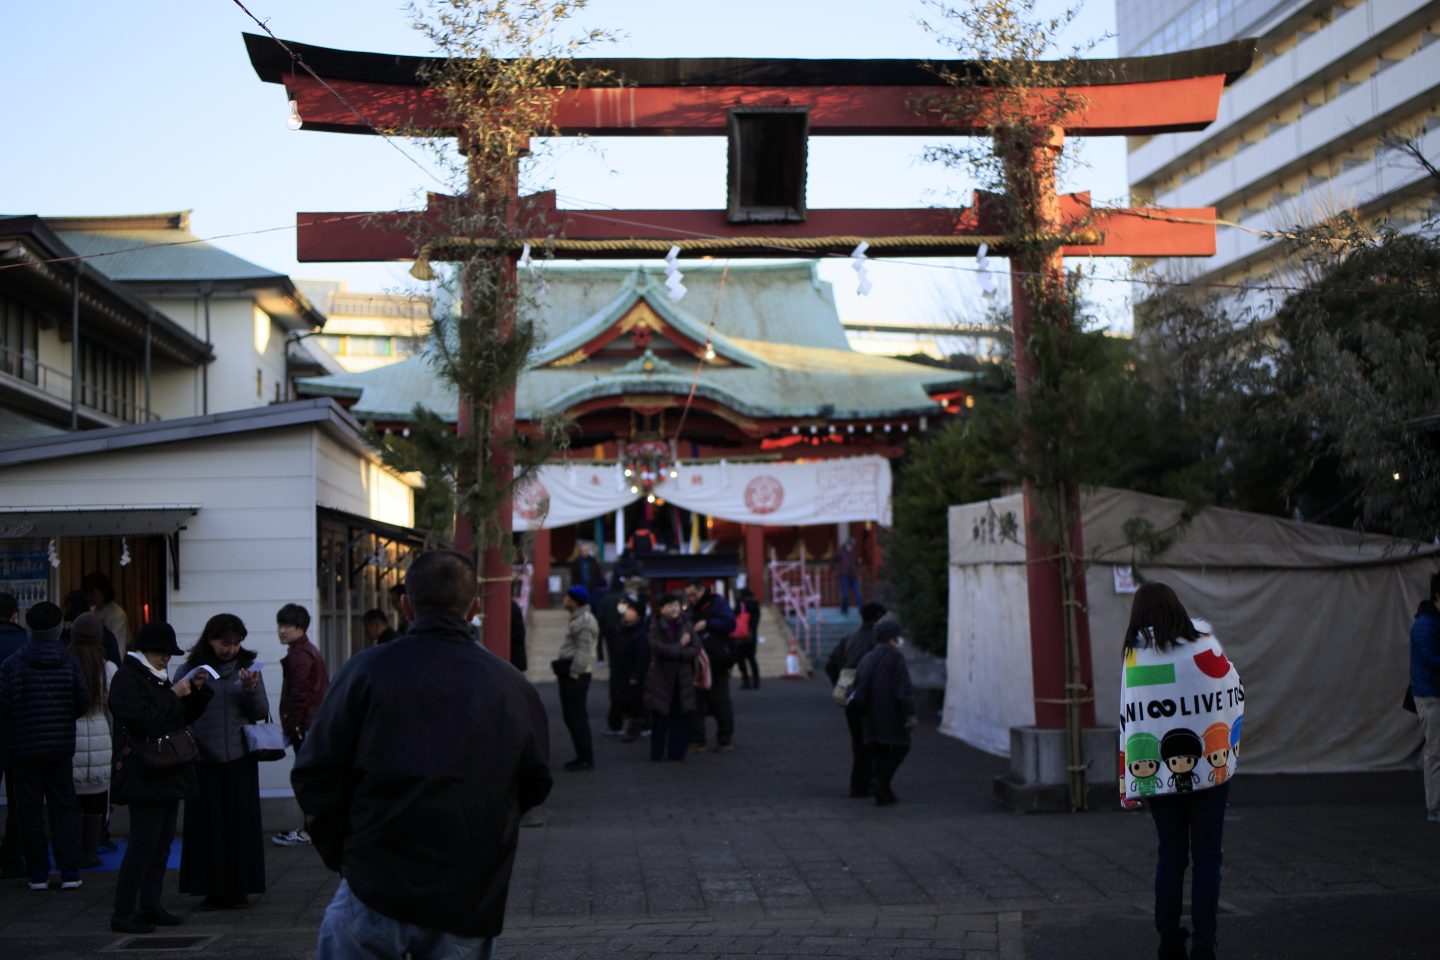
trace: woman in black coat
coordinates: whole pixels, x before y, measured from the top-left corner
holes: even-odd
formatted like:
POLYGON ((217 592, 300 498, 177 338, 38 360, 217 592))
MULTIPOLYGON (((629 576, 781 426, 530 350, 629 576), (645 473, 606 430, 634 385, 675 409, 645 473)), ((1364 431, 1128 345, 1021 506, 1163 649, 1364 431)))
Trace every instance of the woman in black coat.
POLYGON ((909 751, 912 730, 917 724, 913 690, 905 658, 898 648, 902 642, 900 627, 895 621, 881 620, 872 631, 876 646, 859 661, 848 705, 862 710, 862 728, 864 741, 872 756, 872 783, 876 805, 896 804, 898 798, 891 788, 891 781, 909 751))
POLYGON ((182 919, 164 909, 160 902, 166 865, 175 830, 180 799, 196 796, 197 782, 194 762, 162 771, 149 770, 140 765, 137 752, 147 741, 166 736, 189 736, 185 728, 202 714, 213 692, 205 688, 205 677, 171 683, 165 671, 171 656, 183 654, 169 624, 148 623, 141 630, 110 686, 109 705, 115 728, 111 802, 129 805, 131 834, 117 878, 111 929, 120 933, 150 933, 158 925, 177 926, 182 919))
POLYGON ((694 664, 700 648, 692 626, 682 613, 682 602, 678 594, 668 592, 658 602, 659 613, 652 619, 649 634, 650 661, 645 680, 644 705, 652 714, 651 759, 657 762, 665 758, 680 761, 685 759, 691 736, 691 729, 697 705, 694 664))
POLYGON ((207 685, 214 695, 204 714, 191 727, 199 749, 197 797, 186 799, 179 882, 181 893, 204 895, 201 910, 233 909, 248 906, 248 895, 265 892, 264 842, 260 812, 258 761, 248 753, 243 729, 246 724, 264 721, 269 713, 269 702, 260 672, 252 669, 257 653, 240 646, 248 633, 242 621, 233 614, 219 614, 210 618, 181 670, 183 676, 201 664, 212 667, 220 676, 207 685))

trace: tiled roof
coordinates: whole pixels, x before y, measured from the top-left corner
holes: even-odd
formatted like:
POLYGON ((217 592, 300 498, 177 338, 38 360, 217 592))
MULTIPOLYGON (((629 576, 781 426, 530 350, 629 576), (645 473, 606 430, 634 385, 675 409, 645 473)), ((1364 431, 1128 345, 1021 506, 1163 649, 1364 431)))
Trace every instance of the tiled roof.
MULTIPOLYGON (((940 409, 928 391, 968 378, 965 374, 853 351, 845 338, 828 283, 819 280, 811 263, 731 266, 720 294, 721 268, 704 266, 684 271, 688 294, 678 306, 666 299, 660 271, 647 268, 550 268, 544 273, 550 292, 537 303, 544 342, 535 356, 536 365, 562 357, 612 325, 642 297, 668 324, 702 343, 711 310, 716 319, 715 349, 732 364, 704 368, 697 387, 698 396, 712 398, 745 416, 854 419, 934 413, 940 409)), ((568 409, 585 400, 631 393, 687 394, 694 368, 666 363, 647 373, 636 365, 594 361, 571 366, 531 368, 519 377, 516 413, 526 420, 568 409)), ((314 395, 358 398, 350 412, 362 420, 407 421, 417 403, 453 421, 457 405, 455 392, 423 355, 374 370, 301 380, 301 392, 314 395)))

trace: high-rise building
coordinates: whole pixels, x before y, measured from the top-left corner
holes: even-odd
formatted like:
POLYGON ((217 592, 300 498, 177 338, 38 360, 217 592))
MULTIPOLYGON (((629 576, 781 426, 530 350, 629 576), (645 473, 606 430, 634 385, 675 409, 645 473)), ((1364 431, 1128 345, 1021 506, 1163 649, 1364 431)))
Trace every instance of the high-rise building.
POLYGON ((1225 91, 1217 121, 1203 131, 1129 139, 1127 171, 1137 201, 1173 207, 1216 206, 1220 218, 1250 229, 1220 228, 1215 258, 1157 264, 1160 273, 1208 283, 1260 282, 1275 276, 1277 239, 1251 231, 1283 231, 1352 208, 1368 219, 1385 218, 1402 230, 1440 212, 1436 181, 1396 142, 1413 141, 1433 163, 1440 159, 1440 0, 1116 0, 1121 56, 1158 55, 1253 36, 1259 43, 1251 70, 1225 91))

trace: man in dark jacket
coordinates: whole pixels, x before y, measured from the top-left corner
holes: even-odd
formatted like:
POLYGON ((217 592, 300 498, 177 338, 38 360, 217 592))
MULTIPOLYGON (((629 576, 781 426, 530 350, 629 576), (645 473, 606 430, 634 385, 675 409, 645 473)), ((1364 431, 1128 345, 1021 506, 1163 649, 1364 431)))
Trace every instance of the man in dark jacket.
POLYGON ((607 720, 608 732, 622 735, 623 742, 633 742, 649 724, 643 704, 643 688, 650 661, 649 636, 645 600, 638 597, 627 597, 621 609, 621 620, 613 636, 610 669, 610 708, 607 720))
POLYGON ((342 880, 321 924, 317 953, 319 960, 365 956, 488 956, 502 927, 521 814, 544 801, 551 787, 547 715, 537 693, 517 670, 473 642, 468 622, 479 610, 475 567, 462 553, 434 550, 418 557, 409 569, 404 607, 411 626, 406 636, 356 655, 342 668, 300 752, 291 779, 313 841, 327 866, 342 873, 342 880))
MULTIPOLYGON (((861 606, 861 626, 833 649, 825 664, 825 671, 833 685, 838 685, 843 671, 852 671, 849 675, 852 682, 860 662, 875 646, 874 629, 888 611, 882 604, 872 601, 861 606)), ((852 755, 849 794, 853 799, 867 797, 872 795, 872 753, 865 743, 862 728, 863 712, 856 704, 845 703, 845 715, 851 739, 852 755)))
POLYGON ((891 781, 909 751, 911 738, 910 732, 917 724, 913 690, 905 658, 898 648, 903 642, 899 625, 894 620, 882 620, 874 628, 874 648, 861 659, 849 701, 863 712, 863 739, 872 752, 873 764, 872 784, 877 806, 895 804, 899 800, 891 787, 891 781))
MULTIPOLYGON (((10 773, 3 740, 3 731, 0 731, 0 775, 3 779, 6 791, 5 835, 0 847, 0 879, 14 879, 26 876, 18 824, 18 802, 14 787, 14 777, 10 773)), ((0 665, 24 646, 27 640, 26 630, 18 623, 20 605, 11 593, 0 593, 0 665)))
POLYGON ((1429 599, 1420 602, 1411 630, 1411 690, 1424 733, 1423 761, 1424 781, 1429 821, 1440 822, 1440 610, 1436 607, 1440 599, 1440 572, 1431 576, 1429 599))
POLYGON ((31 891, 48 889, 51 858, 46 843, 45 822, 48 811, 56 861, 61 871, 61 889, 76 889, 81 885, 79 870, 82 860, 72 766, 75 749, 75 721, 89 709, 89 693, 78 661, 69 656, 61 642, 62 610, 52 603, 43 602, 30 607, 26 620, 31 634, 27 645, 0 665, 0 731, 4 732, 11 775, 15 782, 19 824, 31 891))
POLYGON ((734 713, 730 687, 730 674, 736 659, 732 636, 736 623, 734 614, 724 597, 710 590, 705 581, 697 578, 687 582, 685 592, 694 629, 710 662, 712 680, 709 690, 698 690, 700 702, 696 720, 692 750, 698 752, 706 749, 706 714, 713 715, 716 720, 716 751, 728 754, 733 748, 734 713))

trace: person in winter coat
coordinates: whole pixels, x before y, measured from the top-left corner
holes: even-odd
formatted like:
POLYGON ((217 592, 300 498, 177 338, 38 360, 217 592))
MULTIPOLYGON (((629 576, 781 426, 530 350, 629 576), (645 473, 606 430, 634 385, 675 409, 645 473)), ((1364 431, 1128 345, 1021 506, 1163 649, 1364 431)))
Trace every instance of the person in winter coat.
MULTIPOLYGON (((3 778, 6 794, 5 837, 0 846, 0 879, 13 879, 26 877, 18 823, 18 802, 14 787, 14 778, 9 769, 9 762, 5 755, 4 737, 0 734, 0 778, 3 778)), ((25 629, 19 623, 19 604, 14 594, 0 592, 0 665, 20 650, 28 640, 25 629)))
POLYGON ((861 575, 861 565, 854 538, 849 538, 841 546, 836 557, 836 570, 840 591, 840 604, 842 616, 847 615, 851 601, 858 607, 863 605, 860 583, 861 575))
POLYGON ((645 678, 644 706, 651 712, 651 761, 665 760, 684 761, 691 738, 691 727, 697 706, 694 665, 700 649, 693 627, 683 615, 681 596, 668 592, 658 600, 658 614, 651 619, 649 630, 650 661, 645 678))
MULTIPOLYGON (((833 685, 838 685, 846 670, 852 687, 856 671, 861 661, 875 646, 874 629, 888 611, 883 605, 872 601, 861 608, 862 625, 833 649, 824 668, 833 685)), ((865 742, 863 730, 863 711, 858 705, 848 702, 845 706, 845 716, 851 739, 852 755, 849 795, 852 799, 872 796, 872 752, 865 742)))
POLYGON ((736 659, 732 636, 736 623, 734 614, 724 597, 710 590, 702 579, 692 579, 685 585, 685 595, 689 605, 689 616, 697 636, 710 662, 712 683, 708 690, 698 690, 699 700, 691 748, 697 752, 707 750, 705 717, 712 714, 716 720, 716 751, 726 754, 733 749, 734 711, 730 685, 730 674, 736 659))
POLYGON ((738 593, 739 608, 736 612, 737 625, 732 637, 742 682, 741 690, 760 690, 761 678, 756 657, 762 606, 749 588, 742 588, 738 593))
POLYGON ((643 686, 650 659, 648 626, 644 598, 628 597, 621 609, 621 619, 613 638, 610 665, 610 683, 611 705, 607 720, 610 731, 621 733, 623 742, 633 742, 648 725, 648 718, 643 702, 643 686))
POLYGON ((260 808, 258 762, 248 753, 243 726, 265 720, 269 714, 269 702, 261 671, 253 669, 257 653, 242 646, 248 630, 236 615, 222 613, 209 618, 181 670, 181 676, 202 665, 213 667, 220 676, 206 685, 214 693, 205 711, 191 726, 200 754, 195 767, 199 794, 186 800, 179 882, 181 893, 203 896, 201 910, 237 909, 248 905, 248 896, 265 892, 264 848, 260 808))
MULTIPOLYGON (((285 736, 298 755, 308 730, 317 714, 328 688, 328 673, 321 655, 308 638, 310 616, 306 607, 289 602, 277 611, 277 636, 288 651, 281 661, 282 673, 282 689, 280 703, 280 719, 285 736)), ((310 837, 302 826, 273 836, 271 843, 279 847, 310 844, 310 837)))
POLYGON ((76 747, 73 759, 73 781, 80 812, 80 832, 83 867, 92 868, 101 865, 97 850, 109 810, 110 767, 112 758, 111 721, 107 705, 110 684, 119 668, 106 657, 103 645, 103 625, 96 615, 84 613, 72 623, 69 653, 79 665, 89 693, 88 711, 76 721, 76 747))
POLYGON ((1410 633, 1411 657, 1411 690, 1424 734, 1423 759, 1425 798, 1430 822, 1440 822, 1440 608, 1440 572, 1430 577, 1429 599, 1420 602, 1410 633))
POLYGON ((905 659, 899 648, 903 641, 899 624, 892 620, 880 620, 873 629, 874 646, 859 662, 848 704, 859 708, 862 715, 863 738, 871 753, 873 790, 877 806, 896 804, 898 799, 891 786, 892 780, 910 749, 911 731, 918 725, 911 681, 905 659))
POLYGON ((53 603, 43 602, 30 607, 26 619, 31 639, 0 667, 0 727, 7 744, 8 759, 18 801, 18 820, 30 889, 43 892, 49 885, 50 859, 45 830, 47 812, 54 843, 55 859, 61 873, 61 890, 79 888, 81 858, 72 765, 75 748, 75 722, 89 710, 89 692, 79 665, 61 645, 62 611, 53 603))
POLYGON ((338 676, 298 756, 291 779, 319 855, 342 879, 320 926, 317 960, 350 960, 357 957, 489 957, 501 931, 522 814, 543 802, 551 789, 547 715, 537 692, 518 671, 474 642, 468 621, 479 609, 474 565, 464 554, 436 549, 418 556, 407 573, 407 594, 401 601, 410 624, 407 636, 352 656, 338 676))
MULTIPOLYGON (((64 625, 61 636, 62 645, 69 647, 71 641, 71 626, 79 616, 88 613, 98 615, 102 600, 100 591, 92 588, 79 588, 66 595, 62 608, 64 616, 64 625)), ((119 639, 102 620, 103 648, 106 657, 118 667, 121 662, 121 648, 119 639)))
POLYGON ((598 639, 598 624, 589 607, 589 593, 584 587, 572 586, 566 594, 563 604, 570 616, 556 662, 557 678, 563 718, 572 740, 575 757, 563 766, 569 773, 589 770, 594 767, 593 742, 588 719, 587 700, 598 639))
POLYGON ((1155 926, 1160 935, 1159 960, 1214 960, 1221 873, 1222 840, 1228 790, 1236 767, 1231 737, 1217 738, 1208 732, 1216 720, 1232 731, 1240 730, 1244 697, 1237 672, 1206 625, 1192 620, 1172 587, 1152 581, 1137 590, 1124 638, 1125 659, 1121 687, 1123 803, 1137 806, 1143 796, 1150 809, 1159 842, 1155 878, 1155 926), (1186 863, 1192 871, 1191 915, 1196 939, 1187 955, 1187 932, 1181 926, 1186 863), (1189 714, 1153 716, 1143 706, 1161 698, 1193 705, 1189 714), (1199 776, 1201 770, 1225 770, 1224 776, 1199 776))
POLYGON ((163 908, 161 901, 166 864, 174 837, 180 799, 194 798, 199 792, 194 762, 163 770, 143 768, 138 752, 149 742, 187 737, 186 726, 201 717, 213 693, 206 687, 207 673, 173 682, 165 671, 172 656, 183 655, 170 625, 152 621, 141 628, 110 687, 109 706, 114 725, 114 754, 111 795, 113 802, 130 807, 130 836, 116 882, 111 928, 116 933, 150 933, 158 926, 180 925, 181 918, 163 908))
POLYGON ((116 592, 110 579, 104 572, 94 571, 84 576, 81 587, 92 591, 97 595, 96 614, 116 641, 120 650, 125 649, 131 639, 127 612, 116 601, 116 592))

